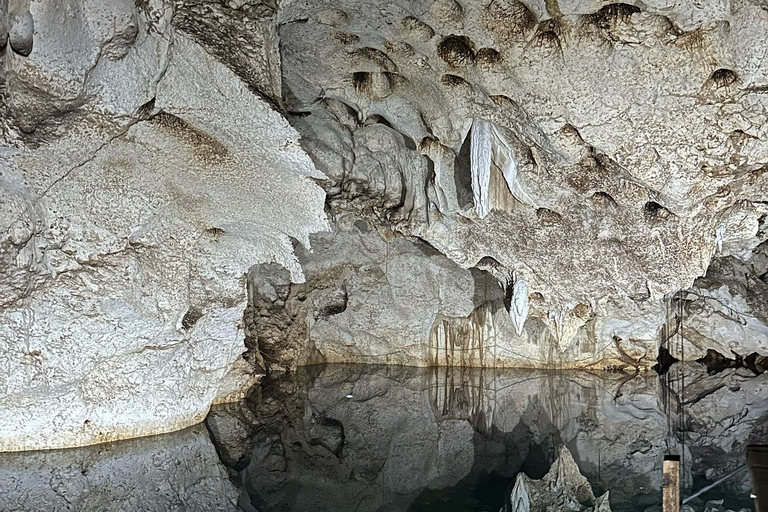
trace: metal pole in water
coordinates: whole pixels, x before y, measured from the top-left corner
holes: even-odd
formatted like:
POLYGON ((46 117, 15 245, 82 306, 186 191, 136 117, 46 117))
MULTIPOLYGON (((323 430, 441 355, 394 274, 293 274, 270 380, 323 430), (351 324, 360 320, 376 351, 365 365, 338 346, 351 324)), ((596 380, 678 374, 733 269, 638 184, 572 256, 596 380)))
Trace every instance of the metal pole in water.
POLYGON ((662 486, 663 498, 663 512, 679 512, 681 503, 680 500, 680 457, 676 455, 665 455, 663 462, 663 482, 662 486))

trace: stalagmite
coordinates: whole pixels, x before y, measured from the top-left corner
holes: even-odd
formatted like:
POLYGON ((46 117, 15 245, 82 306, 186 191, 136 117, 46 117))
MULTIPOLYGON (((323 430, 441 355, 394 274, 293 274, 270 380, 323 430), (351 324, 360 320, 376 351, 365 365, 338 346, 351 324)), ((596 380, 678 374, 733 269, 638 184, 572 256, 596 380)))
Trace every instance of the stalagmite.
POLYGON ((530 512, 531 505, 530 503, 529 492, 526 485, 526 480, 521 473, 516 480, 511 496, 510 500, 512 512, 530 512))
POLYGON ((587 479, 582 475, 568 448, 563 446, 557 459, 552 465, 546 475, 541 480, 532 480, 523 473, 518 474, 513 490, 510 496, 511 512, 541 512, 554 510, 563 511, 586 512, 611 512, 608 492, 596 498, 587 479))

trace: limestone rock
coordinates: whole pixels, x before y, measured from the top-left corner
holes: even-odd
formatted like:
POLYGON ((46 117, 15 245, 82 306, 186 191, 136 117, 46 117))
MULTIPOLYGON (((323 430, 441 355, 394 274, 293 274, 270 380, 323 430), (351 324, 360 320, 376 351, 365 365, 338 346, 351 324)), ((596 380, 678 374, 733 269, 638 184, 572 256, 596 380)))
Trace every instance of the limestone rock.
POLYGON ((768 72, 761 59, 768 19, 764 3, 748 0, 706 3, 558 1, 375 0, 362 9, 353 0, 63 0, 59 2, 0 1, 0 40, 5 49, 0 75, 0 349, 0 414, 11 419, 0 426, 0 451, 78 445, 181 428, 202 419, 212 402, 243 395, 254 373, 325 361, 454 366, 601 367, 628 369, 649 367, 675 331, 684 339, 670 351, 681 360, 698 359, 709 351, 755 358, 768 355, 766 297, 768 218, 768 72))
POLYGON ((494 269, 494 262, 483 263, 483 269, 464 269, 422 242, 399 237, 392 239, 387 230, 375 231, 370 222, 351 216, 338 216, 334 233, 311 236, 312 253, 298 248, 297 253, 308 282, 292 285, 288 272, 273 265, 256 265, 249 274, 249 305, 245 316, 247 359, 270 370, 314 363, 377 363, 425 366, 565 367, 606 366, 640 367, 653 365, 659 329, 666 319, 660 306, 629 303, 625 309, 609 309, 605 317, 595 317, 583 302, 544 322, 528 316, 529 294, 523 277, 516 278, 513 285, 503 286, 511 277, 494 269), (561 342, 571 330, 579 330, 572 343, 561 342), (559 340, 552 332, 561 333, 559 340))
POLYGON ((566 447, 562 447, 557 458, 546 475, 541 480, 532 480, 523 473, 518 474, 510 499, 511 512, 552 511, 571 511, 610 512, 608 492, 596 499, 587 480, 581 473, 570 452, 566 447))
POLYGON ((766 236, 766 175, 765 96, 761 92, 767 74, 748 49, 762 46, 768 13, 759 3, 744 1, 697 6, 648 3, 548 2, 401 2, 360 12, 342 2, 285 2, 279 11, 285 87, 293 92, 287 101, 308 152, 331 179, 325 185, 333 212, 351 211, 378 226, 423 239, 464 268, 479 267, 486 258, 527 283, 531 297, 530 315, 546 325, 563 352, 584 340, 611 349, 617 336, 623 345, 611 355, 635 362, 652 360, 658 349, 664 300, 706 274, 713 257, 734 256, 746 262, 766 236), (330 24, 320 21, 332 5, 341 22, 330 24), (642 336, 628 335, 627 325, 638 321, 642 336), (571 313, 579 305, 585 320, 571 313))
POLYGON ((686 342, 685 349, 689 359, 703 357, 709 348, 729 357, 734 353, 744 357, 753 353, 766 354, 765 344, 768 337, 768 284, 762 276, 768 269, 754 261, 745 262, 735 257, 714 259, 705 276, 697 280, 693 289, 685 294, 683 333, 686 342))
POLYGON ((254 263, 275 261, 289 269, 292 280, 301 281, 304 275, 295 257, 292 239, 308 244, 308 233, 328 228, 323 208, 324 192, 311 179, 324 178, 298 144, 298 134, 278 111, 230 70, 170 23, 174 9, 169 2, 121 0, 88 2, 31 2, 35 27, 34 50, 24 60, 12 55, 3 69, 5 87, 0 170, 0 364, 4 368, 0 381, 0 451, 68 447, 171 431, 203 420, 212 402, 240 392, 252 379, 227 376, 245 347, 242 315, 246 305, 245 274, 254 263), (61 11, 68 12, 68 23, 61 23, 61 11))

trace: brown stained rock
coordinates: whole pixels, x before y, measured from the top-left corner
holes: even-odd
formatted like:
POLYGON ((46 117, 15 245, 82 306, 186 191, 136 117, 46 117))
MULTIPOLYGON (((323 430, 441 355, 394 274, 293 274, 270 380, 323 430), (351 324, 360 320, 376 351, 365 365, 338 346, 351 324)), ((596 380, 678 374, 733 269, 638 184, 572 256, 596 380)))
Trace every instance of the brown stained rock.
POLYGON ((442 40, 437 49, 438 56, 451 67, 458 68, 468 67, 473 65, 475 61, 475 54, 472 48, 472 43, 468 38, 454 35, 450 35, 442 40))

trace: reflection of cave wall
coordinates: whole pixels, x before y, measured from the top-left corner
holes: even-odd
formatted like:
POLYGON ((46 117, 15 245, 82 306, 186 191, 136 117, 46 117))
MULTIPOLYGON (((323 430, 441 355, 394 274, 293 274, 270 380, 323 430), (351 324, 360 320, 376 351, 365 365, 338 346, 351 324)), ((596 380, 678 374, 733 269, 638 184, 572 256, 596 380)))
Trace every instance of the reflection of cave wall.
MULTIPOLYGON (((572 451, 581 471, 588 476, 596 492, 611 491, 611 504, 655 500, 661 484, 661 461, 670 440, 680 435, 682 417, 674 412, 666 418, 661 384, 654 373, 593 375, 573 372, 515 371, 501 369, 374 367, 329 365, 322 369, 311 367, 264 380, 265 389, 252 395, 248 414, 238 413, 236 406, 216 407, 214 423, 223 424, 226 415, 248 427, 250 461, 234 464, 247 483, 245 490, 264 506, 292 503, 292 511, 311 510, 318 503, 334 503, 343 509, 343 503, 354 498, 362 510, 375 510, 384 502, 392 504, 392 510, 407 510, 412 503, 432 500, 436 493, 427 489, 468 489, 472 483, 502 486, 521 470, 535 478, 545 474, 563 443, 572 451)), ((768 413, 763 399, 768 384, 763 377, 751 378, 742 369, 711 376, 690 366, 684 368, 687 438, 685 483, 690 486, 692 475, 714 479, 739 466, 749 435, 768 413)), ((219 452, 234 445, 221 427, 213 433, 219 452)), ((679 387, 681 374, 675 373, 675 386, 679 387)))
POLYGON ((171 510, 183 510, 191 512, 236 512, 238 492, 218 458, 204 426, 199 425, 175 433, 72 449, 4 454, 0 466, 0 510, 4 512, 41 512, 71 510, 82 512, 102 512, 106 510, 118 510, 150 512, 167 512, 171 510))

